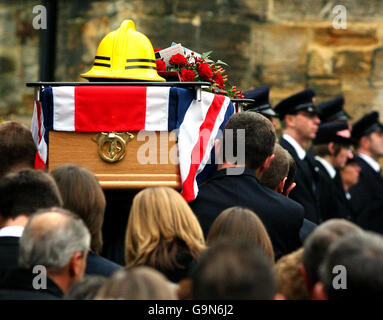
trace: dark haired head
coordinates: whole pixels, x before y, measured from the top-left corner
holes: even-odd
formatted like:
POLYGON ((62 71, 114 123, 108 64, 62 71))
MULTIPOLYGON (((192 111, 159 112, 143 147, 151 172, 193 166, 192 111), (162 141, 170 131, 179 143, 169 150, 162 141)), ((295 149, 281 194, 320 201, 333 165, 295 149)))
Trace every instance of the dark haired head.
POLYGON ((265 186, 273 190, 276 190, 280 184, 287 175, 289 170, 289 160, 287 156, 287 151, 276 142, 274 152, 274 158, 271 160, 269 168, 263 173, 260 179, 260 183, 265 186))
POLYGON ((322 262, 329 247, 329 246, 339 238, 352 233, 361 232, 362 230, 355 224, 346 220, 340 219, 330 219, 318 226, 309 236, 304 243, 304 250, 302 258, 302 263, 305 269, 308 279, 310 289, 312 289, 315 283, 319 281, 319 267, 322 262))
POLYGON ((91 234, 91 247, 96 253, 100 253, 102 248, 102 226, 104 219, 104 215, 106 203, 105 197, 102 189, 95 175, 87 169, 73 164, 65 164, 56 168, 51 172, 52 176, 55 180, 60 191, 64 202, 63 206, 79 215, 83 219, 91 234))
POLYGON ((330 246, 327 254, 320 268, 320 277, 329 300, 348 300, 352 299, 369 300, 382 299, 383 295, 383 275, 382 271, 383 265, 383 239, 381 235, 370 232, 362 232, 346 235, 335 242, 330 246), (342 284, 334 277, 339 276, 341 272, 343 272, 343 288, 335 287, 333 283, 342 284))
POLYGON ((30 130, 26 126, 14 121, 7 121, 0 124, 0 177, 7 173, 16 169, 25 168, 34 168, 34 162, 37 150, 30 130))
POLYGON ((39 209, 57 206, 62 206, 63 202, 60 193, 54 180, 50 175, 41 171, 30 169, 24 169, 17 172, 9 173, 1 178, 0 179, 0 214, 4 219, 15 218, 21 214, 29 216, 30 215, 39 209))
POLYGON ((224 240, 214 245, 202 253, 191 273, 192 283, 192 297, 196 300, 216 299, 221 300, 269 300, 275 297, 277 289, 276 277, 270 260, 256 244, 243 241, 224 240))
POLYGON ((226 153, 230 154, 232 150, 234 159, 239 157, 238 153, 240 152, 244 154, 245 166, 251 169, 258 169, 269 156, 273 154, 276 137, 275 130, 271 122, 265 117, 258 113, 252 112, 241 112, 231 116, 227 123, 224 131, 223 144, 223 152, 224 162, 231 162, 226 153), (241 146, 243 142, 244 150, 237 150, 237 145, 241 146), (238 141, 238 139, 245 139, 245 141, 238 141))

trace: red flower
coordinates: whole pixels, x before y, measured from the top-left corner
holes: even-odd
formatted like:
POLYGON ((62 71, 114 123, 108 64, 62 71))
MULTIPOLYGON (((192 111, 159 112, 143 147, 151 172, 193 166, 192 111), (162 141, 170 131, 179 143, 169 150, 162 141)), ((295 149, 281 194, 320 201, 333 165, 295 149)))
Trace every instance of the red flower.
POLYGON ((213 75, 212 71, 208 64, 209 63, 200 63, 197 67, 197 71, 200 77, 204 80, 210 81, 210 80, 213 75))
POLYGON ((180 66, 183 67, 187 62, 186 58, 181 54, 177 53, 170 58, 169 63, 169 64, 174 65, 180 66))
POLYGON ((161 59, 157 59, 156 62, 156 67, 157 71, 166 71, 166 66, 165 62, 161 59))
POLYGON ((181 76, 180 74, 182 80, 185 81, 195 81, 195 75, 194 71, 193 71, 189 69, 182 69, 181 74, 181 76))
POLYGON ((224 81, 222 75, 218 72, 214 74, 213 81, 217 84, 218 88, 222 89, 226 88, 225 87, 224 81))

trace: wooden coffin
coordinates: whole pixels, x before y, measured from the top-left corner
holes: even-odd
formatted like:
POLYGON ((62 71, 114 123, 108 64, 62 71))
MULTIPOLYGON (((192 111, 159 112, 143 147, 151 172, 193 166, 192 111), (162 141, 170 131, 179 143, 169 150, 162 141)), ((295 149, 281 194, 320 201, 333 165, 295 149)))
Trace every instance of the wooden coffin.
MULTIPOLYGON (((99 133, 49 131, 49 146, 48 167, 50 171, 62 164, 67 163, 77 164, 90 170, 96 175, 104 189, 141 189, 146 187, 161 186, 167 186, 179 189, 181 188, 181 183, 178 162, 178 152, 175 133, 169 132, 130 132, 134 137, 126 143, 126 148, 124 157, 120 160, 115 162, 108 162, 102 159, 99 152, 99 142, 97 142, 96 137, 99 133), (143 142, 142 137, 148 135, 143 142)), ((107 153, 107 149, 110 148, 110 143, 105 143, 102 148, 102 152, 107 153)))

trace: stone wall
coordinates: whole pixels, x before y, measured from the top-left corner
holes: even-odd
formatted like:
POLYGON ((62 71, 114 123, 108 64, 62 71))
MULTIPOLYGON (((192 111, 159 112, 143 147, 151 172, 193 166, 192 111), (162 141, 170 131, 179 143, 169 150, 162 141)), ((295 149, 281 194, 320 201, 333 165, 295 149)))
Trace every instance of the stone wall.
POLYGON ((28 122, 33 111, 33 90, 26 88, 25 83, 38 80, 38 68, 39 35, 37 31, 32 28, 33 13, 32 12, 34 6, 40 3, 40 1, 14 1, 10 0, 6 1, 0 0, 0 119, 10 119, 24 117, 28 122))
MULTIPOLYGON (((356 119, 369 110, 380 110, 383 116, 383 0, 352 0, 342 1, 318 0, 184 0, 78 1, 61 1, 58 6, 57 58, 55 72, 56 81, 85 81, 78 75, 91 67, 98 43, 106 33, 117 28, 123 19, 130 18, 135 22, 137 30, 147 35, 154 47, 166 48, 174 41, 198 52, 213 50, 212 57, 229 63, 228 72, 231 80, 244 91, 266 83, 271 86, 271 97, 273 104, 291 94, 308 87, 315 89, 318 95, 317 101, 321 102, 343 92, 346 99, 346 110, 356 119), (347 10, 347 30, 338 30, 332 27, 333 18, 332 7, 343 3, 347 10)), ((32 28, 32 8, 38 1, 0 1, 0 88, 1 92, 0 117, 10 118, 16 115, 30 116, 33 90, 24 87, 25 82, 38 80, 38 31, 32 28)))

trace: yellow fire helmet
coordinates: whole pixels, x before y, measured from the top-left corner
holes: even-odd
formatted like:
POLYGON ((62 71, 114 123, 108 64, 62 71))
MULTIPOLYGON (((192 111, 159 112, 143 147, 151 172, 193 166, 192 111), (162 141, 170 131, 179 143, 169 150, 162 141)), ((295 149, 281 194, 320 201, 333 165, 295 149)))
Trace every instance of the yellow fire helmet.
POLYGON ((167 81, 157 74, 154 50, 150 41, 145 35, 135 30, 135 23, 131 20, 124 20, 118 29, 107 34, 102 40, 98 47, 93 66, 88 72, 81 74, 81 76, 88 79, 95 78, 123 79, 151 81, 167 81))

